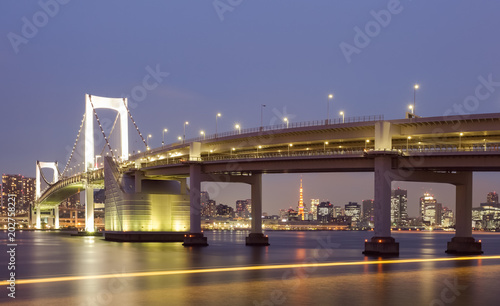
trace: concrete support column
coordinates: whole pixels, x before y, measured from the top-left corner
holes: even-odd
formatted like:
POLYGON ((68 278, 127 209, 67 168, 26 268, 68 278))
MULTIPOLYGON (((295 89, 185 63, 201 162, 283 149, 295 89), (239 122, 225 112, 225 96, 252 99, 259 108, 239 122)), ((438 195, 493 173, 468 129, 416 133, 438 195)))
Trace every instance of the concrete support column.
POLYGON ((201 205, 200 201, 201 193, 201 164, 197 163, 190 164, 190 188, 189 192, 190 196, 190 233, 185 236, 183 246, 207 246, 207 238, 203 236, 201 229, 201 205))
POLYGON ((135 171, 135 192, 138 193, 142 192, 142 181, 144 177, 144 175, 142 171, 135 171))
POLYGON ((252 205, 251 210, 252 208, 251 214, 252 218, 251 225, 251 231, 250 235, 246 239, 246 245, 259 246, 265 246, 269 245, 268 238, 267 236, 263 235, 262 230, 262 174, 258 173, 252 173, 251 193, 252 205))
POLYGON ((185 178, 179 180, 180 184, 180 194, 183 194, 184 195, 188 193, 187 188, 187 183, 185 178))
POLYGON ((59 219, 59 206, 56 206, 54 210, 54 214, 55 222, 54 220, 55 224, 54 225, 55 229, 59 229, 60 228, 59 219))
POLYGON ((456 225, 455 223, 456 232, 455 237, 448 243, 446 252, 452 254, 466 255, 477 254, 483 254, 482 249, 481 242, 476 242, 472 235, 472 191, 473 175, 471 171, 459 173, 458 175, 462 176, 462 183, 456 185, 456 225))
POLYGON ((36 227, 34 228, 38 229, 41 229, 41 216, 40 207, 39 203, 36 207, 36 227))
POLYGON ((94 232, 94 189, 88 186, 87 186, 84 192, 85 194, 85 231, 90 232, 94 232))
POLYGON ((392 157, 383 155, 375 157, 374 164, 375 168, 374 179, 375 194, 374 199, 374 229, 375 235, 371 239, 371 241, 365 241, 365 250, 363 253, 367 255, 399 255, 399 245, 391 236, 391 174, 390 176, 391 170, 392 157))

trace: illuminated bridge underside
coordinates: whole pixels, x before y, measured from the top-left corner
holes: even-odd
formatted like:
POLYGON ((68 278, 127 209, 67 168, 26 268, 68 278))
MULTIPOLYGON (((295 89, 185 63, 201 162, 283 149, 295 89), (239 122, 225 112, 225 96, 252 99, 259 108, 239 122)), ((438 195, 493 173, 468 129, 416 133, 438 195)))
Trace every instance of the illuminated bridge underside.
POLYGON ((62 202, 73 195, 78 193, 82 190, 84 190, 84 183, 85 182, 81 181, 55 190, 49 194, 46 194, 43 200, 39 202, 41 210, 48 210, 54 208, 62 202))

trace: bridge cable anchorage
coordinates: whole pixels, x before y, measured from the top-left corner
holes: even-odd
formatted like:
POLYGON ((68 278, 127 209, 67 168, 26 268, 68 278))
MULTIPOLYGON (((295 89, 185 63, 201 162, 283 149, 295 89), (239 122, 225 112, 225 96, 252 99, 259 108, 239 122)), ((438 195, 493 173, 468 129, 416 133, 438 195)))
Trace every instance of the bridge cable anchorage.
POLYGON ((64 174, 67 170, 69 166, 73 156, 76 149, 77 144, 79 140, 84 123, 85 119, 85 112, 81 121, 81 122, 79 130, 77 134, 76 140, 75 140, 72 151, 70 155, 70 157, 64 168, 64 169, 61 174, 62 177, 64 174))
POLYGON ((99 126, 104 138, 113 158, 114 160, 115 158, 115 157, 112 149, 110 145, 107 137, 106 136, 101 124, 98 116, 94 107, 91 96, 90 97, 89 99, 94 112, 94 114, 97 120, 97 122, 99 126))
MULTIPOLYGON (((108 136, 110 139, 115 128, 117 121, 119 117, 119 113, 118 112, 116 116, 111 130, 108 136)), ((106 145, 104 145, 101 151, 100 155, 103 156, 104 151, 106 147, 106 145)))
POLYGON ((135 127, 145 146, 146 150, 148 148, 147 143, 145 139, 140 131, 127 106, 125 102, 125 98, 123 98, 123 102, 126 109, 129 115, 129 116, 135 127))

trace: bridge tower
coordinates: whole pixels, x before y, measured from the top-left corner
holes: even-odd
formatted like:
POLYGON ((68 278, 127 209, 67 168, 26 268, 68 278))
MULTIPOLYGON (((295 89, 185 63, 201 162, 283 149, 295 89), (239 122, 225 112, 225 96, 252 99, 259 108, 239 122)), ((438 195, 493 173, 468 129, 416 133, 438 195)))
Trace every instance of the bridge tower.
MULTIPOLYGON (((111 98, 95 96, 86 94, 85 131, 85 164, 84 168, 85 172, 95 168, 94 165, 95 156, 94 129, 94 123, 95 109, 111 109, 119 113, 121 148, 119 159, 122 161, 128 160, 129 149, 128 140, 128 121, 127 98, 111 98)), ((94 198, 93 200, 94 189, 89 182, 86 182, 85 190, 81 193, 86 206, 85 215, 85 230, 89 232, 94 232, 94 198)))
MULTIPOLYGON (((55 183, 59 180, 59 176, 58 163, 56 162, 44 162, 36 161, 36 176, 35 189, 36 187, 35 199, 36 201, 40 198, 41 194, 41 177, 44 175, 41 173, 41 169, 48 168, 53 170, 53 180, 51 184, 55 183)), ((41 217, 40 204, 36 203, 36 222, 35 229, 41 229, 41 217)), ((59 211, 57 205, 54 210, 54 216, 55 220, 54 225, 57 230, 59 227, 59 211)))

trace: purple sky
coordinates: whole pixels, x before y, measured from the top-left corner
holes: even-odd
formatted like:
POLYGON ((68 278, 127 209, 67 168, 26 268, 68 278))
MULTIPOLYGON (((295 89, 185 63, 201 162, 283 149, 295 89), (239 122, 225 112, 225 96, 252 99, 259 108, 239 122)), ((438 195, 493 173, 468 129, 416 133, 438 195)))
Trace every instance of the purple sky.
MULTIPOLYGON (((231 130, 237 121, 244 128, 260 125, 260 104, 265 104, 264 124, 279 123, 285 114, 294 122, 325 118, 327 93, 335 93, 335 98, 330 109, 333 118, 342 110, 349 116, 383 114, 386 119, 403 118, 409 102, 413 100, 413 83, 421 85, 417 94, 416 113, 423 116, 455 114, 467 96, 474 95, 480 76, 500 81, 500 42, 498 38, 500 1, 448 2, 403 0, 398 4, 393 1, 240 1, 231 1, 235 6, 218 14, 212 1, 70 1, 66 4, 49 5, 50 17, 36 1, 0 1, 0 90, 2 102, 0 121, 2 131, 0 172, 34 176, 36 160, 48 161, 56 160, 64 166, 75 138, 84 109, 84 93, 113 97, 130 96, 148 74, 147 67, 170 73, 144 98, 135 103, 132 112, 143 134, 153 134, 150 145, 154 147, 161 145, 161 131, 168 127, 167 142, 173 142, 182 132, 182 123, 188 119, 187 138, 196 137, 201 129, 211 134, 215 131, 215 114, 220 111, 219 131, 231 130), (366 34, 366 25, 372 37, 358 37, 355 44, 356 26, 366 34), (353 53, 347 58, 340 49, 348 45, 353 53), (375 14, 385 24, 377 27, 375 14)), ((373 173, 361 174, 303 174, 306 201, 312 198, 329 199, 338 205, 373 197, 373 173)), ((299 175, 270 175, 264 177, 264 210, 273 213, 297 203, 299 175)), ((410 215, 416 215, 418 197, 425 191, 431 191, 445 205, 453 207, 454 189, 449 186, 413 183, 394 184, 408 189, 410 215)), ((475 174, 474 206, 485 200, 487 192, 500 189, 499 173, 475 174)), ((500 112, 500 90, 495 86, 488 97, 464 112, 469 113, 500 112)), ((216 200, 233 205, 236 199, 249 197, 249 186, 232 185, 221 189, 216 200)), ((98 113, 105 119, 113 120, 115 115, 106 111, 98 113)), ((137 142, 131 135, 131 146, 137 142)))

